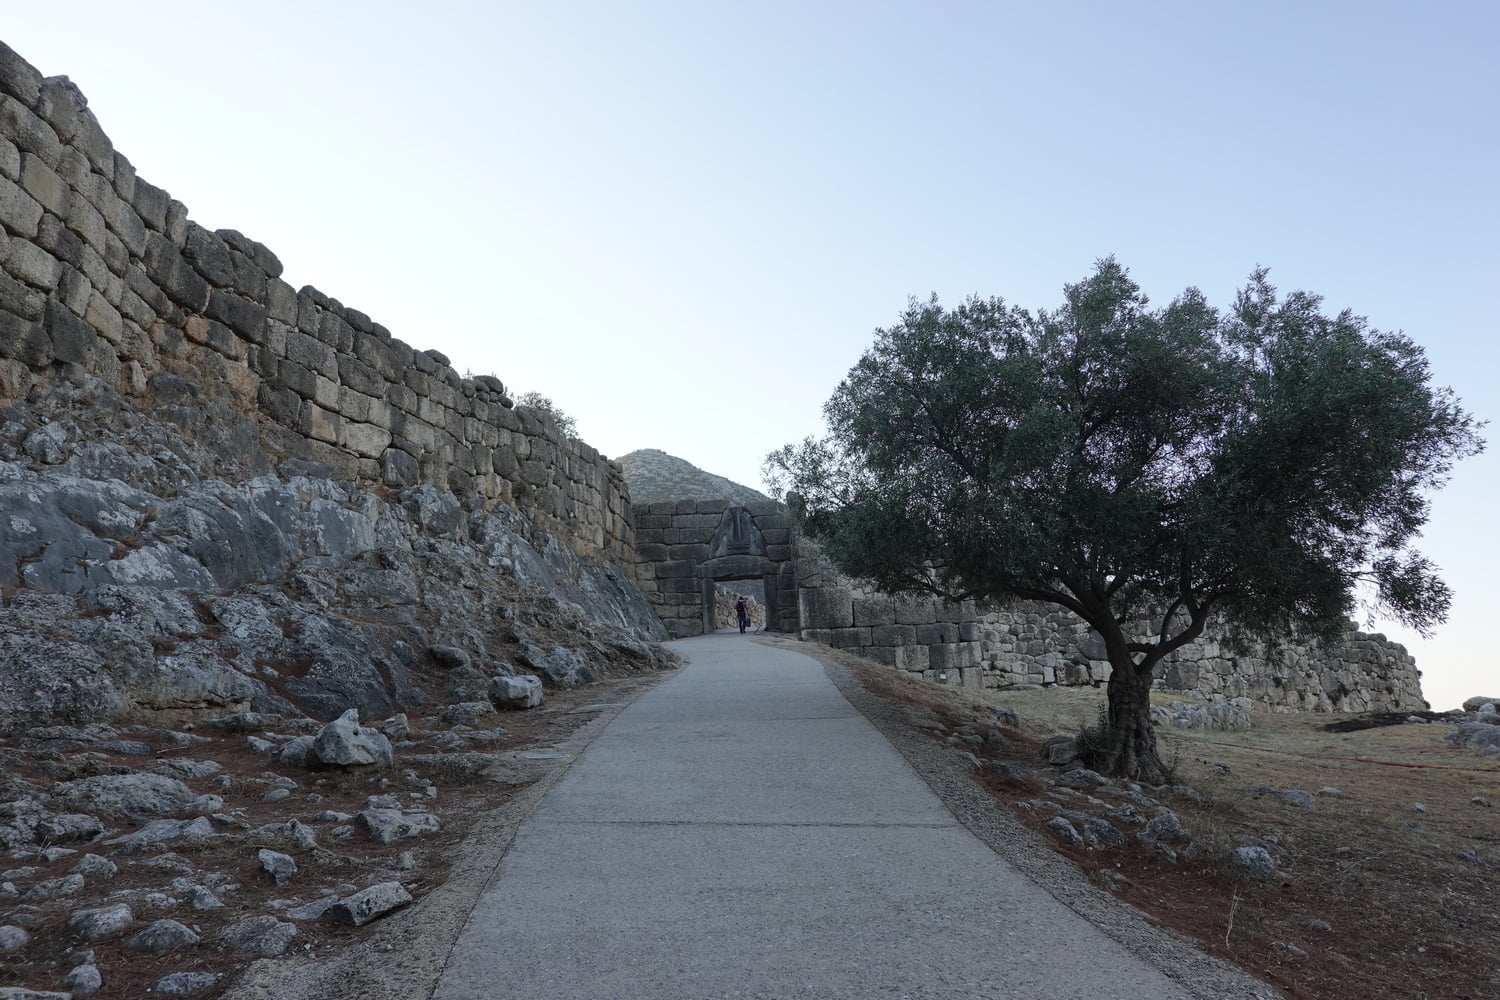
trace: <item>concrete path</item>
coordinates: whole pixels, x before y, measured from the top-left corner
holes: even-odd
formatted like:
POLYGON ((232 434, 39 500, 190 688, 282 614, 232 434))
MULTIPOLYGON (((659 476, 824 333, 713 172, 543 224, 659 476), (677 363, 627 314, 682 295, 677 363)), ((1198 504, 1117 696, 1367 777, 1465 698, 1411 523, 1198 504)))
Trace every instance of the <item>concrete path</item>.
POLYGON ((796 652, 759 645, 735 632, 674 643, 691 662, 679 675, 646 693, 615 718, 527 819, 462 933, 434 995, 436 1000, 604 998, 663 1000, 678 998, 1175 998, 1189 995, 1030 882, 960 826, 893 747, 838 693, 817 662, 796 652))

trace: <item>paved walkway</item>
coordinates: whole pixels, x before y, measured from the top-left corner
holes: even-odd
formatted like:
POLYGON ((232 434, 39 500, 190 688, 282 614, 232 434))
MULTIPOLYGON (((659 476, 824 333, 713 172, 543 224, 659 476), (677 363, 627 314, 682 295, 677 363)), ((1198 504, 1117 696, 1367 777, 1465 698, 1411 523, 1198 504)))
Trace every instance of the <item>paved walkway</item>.
POLYGON ((691 662, 679 675, 646 693, 614 719, 529 817, 464 928, 434 996, 436 1000, 606 998, 670 1000, 677 998, 1180 998, 1188 995, 1019 874, 961 826, 888 742, 838 693, 817 662, 796 652, 756 644, 734 632, 674 643, 691 662))

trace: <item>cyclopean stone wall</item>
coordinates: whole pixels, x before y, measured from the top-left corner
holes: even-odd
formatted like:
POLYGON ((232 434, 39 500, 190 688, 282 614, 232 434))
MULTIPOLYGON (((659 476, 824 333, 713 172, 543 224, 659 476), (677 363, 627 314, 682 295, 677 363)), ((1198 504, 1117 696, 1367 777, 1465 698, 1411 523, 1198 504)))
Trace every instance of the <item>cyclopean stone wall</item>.
POLYGON ((513 505, 537 525, 571 541, 581 554, 633 563, 629 502, 621 469, 579 440, 567 438, 546 414, 513 405, 498 378, 462 378, 439 351, 414 350, 364 314, 307 286, 297 291, 280 279, 282 266, 271 250, 233 230, 209 231, 188 220, 186 207, 140 177, 104 133, 79 90, 64 77, 46 78, 0 42, 0 398, 19 399, 61 381, 97 376, 124 392, 145 398, 158 375, 176 375, 227 394, 257 419, 272 454, 324 463, 345 479, 400 487, 420 482, 513 505))
MULTIPOLYGON (((953 603, 935 599, 893 599, 864 588, 838 573, 811 542, 796 540, 800 638, 843 649, 939 683, 988 688, 1098 684, 1108 681, 1110 670, 1100 641, 1086 624, 1067 611, 1042 604, 1022 603, 982 613, 972 602, 953 603)), ((1246 697, 1277 711, 1307 710, 1337 712, 1404 711, 1425 709, 1416 662, 1403 647, 1380 636, 1357 632, 1351 625, 1339 645, 1327 646, 1288 641, 1273 653, 1257 644, 1242 652, 1231 648, 1221 628, 1167 657, 1157 687, 1195 694, 1214 702, 1246 697)))

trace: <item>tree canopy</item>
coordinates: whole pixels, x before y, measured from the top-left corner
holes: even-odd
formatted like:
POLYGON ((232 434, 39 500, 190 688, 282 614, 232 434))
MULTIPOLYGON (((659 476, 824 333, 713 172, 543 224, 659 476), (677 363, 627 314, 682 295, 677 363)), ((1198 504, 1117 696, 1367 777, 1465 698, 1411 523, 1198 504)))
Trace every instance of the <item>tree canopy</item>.
POLYGON ((1444 619, 1451 593, 1414 544, 1429 512, 1428 492, 1444 483, 1455 461, 1482 449, 1480 426, 1447 389, 1435 388, 1423 349, 1401 333, 1381 332, 1350 311, 1327 315, 1318 296, 1299 291, 1279 298, 1264 269, 1255 271, 1230 307, 1219 311, 1193 287, 1156 309, 1124 268, 1108 257, 1083 281, 1065 287, 1061 307, 1033 312, 975 296, 952 309, 913 299, 897 324, 882 330, 824 407, 829 434, 775 451, 766 461, 767 477, 843 571, 892 593, 918 591, 985 602, 1033 599, 1065 607, 1098 630, 1111 657, 1110 724, 1122 728, 1104 766, 1147 779, 1160 776, 1144 693, 1160 658, 1198 637, 1211 613, 1256 634, 1335 635, 1364 595, 1373 609, 1425 632, 1444 619))

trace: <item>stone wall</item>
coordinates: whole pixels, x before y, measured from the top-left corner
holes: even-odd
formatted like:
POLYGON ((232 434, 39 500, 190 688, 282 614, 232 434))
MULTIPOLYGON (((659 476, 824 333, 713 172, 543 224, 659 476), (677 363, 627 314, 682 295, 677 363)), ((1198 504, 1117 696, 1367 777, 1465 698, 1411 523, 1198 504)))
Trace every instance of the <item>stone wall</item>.
POLYGON ((46 78, 0 42, 0 397, 19 400, 59 382, 98 377, 124 392, 145 398, 158 375, 176 375, 228 395, 257 418, 272 453, 325 464, 345 479, 403 487, 421 481, 458 493, 511 504, 537 525, 571 541, 581 554, 633 563, 629 502, 621 469, 584 443, 561 434, 548 415, 513 405, 498 378, 462 378, 439 351, 413 349, 367 316, 307 286, 297 291, 281 280, 282 265, 270 250, 232 230, 209 231, 188 220, 186 207, 140 177, 110 142, 76 87, 64 77, 46 78))
POLYGON ((714 580, 759 579, 765 583, 766 627, 771 631, 798 632, 797 587, 787 514, 775 501, 762 501, 734 507, 723 501, 684 500, 659 502, 635 508, 636 580, 674 638, 700 635, 713 628, 714 580))
MULTIPOLYGON (((1029 602, 982 612, 971 602, 953 603, 934 598, 892 599, 843 577, 809 541, 798 538, 796 545, 800 638, 843 649, 939 683, 992 688, 1106 683, 1111 673, 1100 641, 1084 622, 1063 609, 1029 602)), ((1425 709, 1414 658, 1400 645, 1349 626, 1340 644, 1324 647, 1290 640, 1273 652, 1258 643, 1243 651, 1230 647, 1222 626, 1166 658, 1157 688, 1192 694, 1217 702, 1246 697, 1275 711, 1311 710, 1337 712, 1406 711, 1425 709)))

